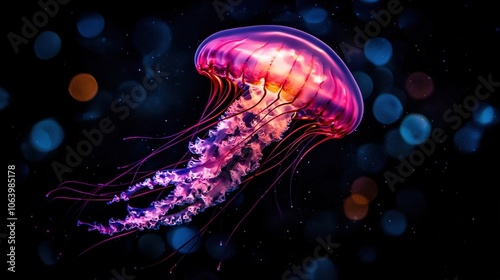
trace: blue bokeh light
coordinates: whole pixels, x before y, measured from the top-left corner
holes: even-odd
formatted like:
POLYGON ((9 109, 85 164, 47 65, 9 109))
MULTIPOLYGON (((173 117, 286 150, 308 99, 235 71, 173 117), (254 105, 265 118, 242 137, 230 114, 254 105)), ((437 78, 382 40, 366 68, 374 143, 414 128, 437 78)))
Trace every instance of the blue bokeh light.
POLYGON ((327 18, 328 14, 326 10, 320 7, 313 7, 305 11, 302 11, 301 14, 303 17, 305 22, 309 23, 310 24, 315 24, 324 22, 327 18))
POLYGON ((413 145, 418 145, 426 141, 426 139, 430 136, 431 130, 431 126, 430 122, 423 114, 413 113, 406 116, 402 121, 400 125, 400 132, 402 137, 408 144, 413 145))
POLYGON ((6 108, 10 103, 10 98, 11 100, 10 94, 4 88, 0 87, 0 110, 2 110, 6 108))
POLYGON ((46 153, 52 151, 58 147, 62 142, 64 136, 64 132, 62 127, 57 121, 52 118, 48 118, 38 122, 32 127, 30 135, 30 143, 34 149, 40 152, 46 153))
POLYGON ((199 237, 197 235, 197 230, 191 227, 187 226, 179 226, 181 227, 172 228, 167 234, 167 242, 173 249, 177 250, 181 253, 185 254, 190 253, 197 251, 200 245, 199 237))
POLYGON ((388 210, 383 213, 380 221, 383 232, 391 236, 400 236, 406 231, 407 227, 407 220, 405 215, 401 211, 397 210, 388 210))
POLYGON ((481 126, 488 126, 495 122, 497 113, 494 107, 488 104, 481 104, 477 110, 473 112, 473 120, 478 124, 481 126))
POLYGON ((392 44, 386 39, 381 37, 377 37, 369 40, 366 44, 364 49, 364 53, 367 59, 375 65, 380 66, 387 64, 392 57, 393 50, 392 49, 392 44))
POLYGON ((60 52, 61 48, 61 40, 58 34, 52 31, 45 31, 40 33, 37 37, 34 42, 34 51, 36 55, 39 59, 46 60, 50 59, 56 56, 60 52))
POLYGON ((303 21, 307 28, 310 33, 314 35, 319 36, 327 34, 332 26, 332 23, 329 17, 328 10, 316 2, 309 1, 305 0, 296 0, 296 10, 300 16, 301 20, 303 21))
POLYGON ((77 21, 77 29, 80 35, 85 38, 92 38, 96 37, 100 35, 104 29, 105 25, 105 21, 103 16, 99 13, 95 12, 86 12, 81 14, 77 21))
POLYGON ((459 128, 456 132, 454 136, 454 144, 457 150, 464 153, 473 153, 477 151, 480 146, 481 141, 482 137, 482 129, 479 128, 472 125, 466 125, 463 127, 459 128))
POLYGON ((401 103, 397 97, 391 94, 384 93, 377 96, 374 102, 373 107, 373 113, 376 119, 381 123, 385 125, 391 124, 397 121, 401 116, 403 112, 403 107, 401 103))

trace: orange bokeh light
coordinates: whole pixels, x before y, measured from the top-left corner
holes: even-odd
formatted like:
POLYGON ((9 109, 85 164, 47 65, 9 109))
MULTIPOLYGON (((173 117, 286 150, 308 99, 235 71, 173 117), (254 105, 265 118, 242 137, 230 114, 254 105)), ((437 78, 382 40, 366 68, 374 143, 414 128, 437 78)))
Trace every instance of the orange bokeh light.
POLYGON ((96 80, 91 74, 83 73, 79 73, 72 78, 69 84, 68 90, 71 96, 76 100, 81 102, 85 102, 93 99, 97 93, 98 89, 98 85, 96 80))
POLYGON ((355 221, 357 221, 361 220, 366 217, 367 213, 368 213, 369 205, 367 204, 359 204, 354 201, 353 196, 348 196, 344 201, 343 207, 344 213, 348 219, 355 221))
POLYGON ((368 177, 359 177, 352 183, 351 190, 351 196, 355 203, 362 205, 370 203, 376 196, 378 192, 378 187, 376 181, 368 177))

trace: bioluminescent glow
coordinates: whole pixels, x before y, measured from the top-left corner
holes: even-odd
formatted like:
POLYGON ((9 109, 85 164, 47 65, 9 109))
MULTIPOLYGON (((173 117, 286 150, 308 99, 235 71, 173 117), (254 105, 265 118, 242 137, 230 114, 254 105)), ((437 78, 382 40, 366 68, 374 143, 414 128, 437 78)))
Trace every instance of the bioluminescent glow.
MULTIPOLYGON (((299 30, 282 26, 264 25, 225 30, 214 34, 203 41, 196 51, 194 62, 199 73, 209 78, 212 83, 212 89, 207 106, 197 124, 185 130, 166 138, 167 143, 108 182, 96 185, 94 190, 85 192, 63 185, 57 191, 74 191, 83 197, 73 198, 88 201, 101 201, 106 197, 108 204, 124 202, 131 204, 134 198, 158 191, 168 193, 158 197, 146 208, 127 205, 128 215, 120 219, 112 218, 106 223, 79 221, 78 224, 103 234, 110 235, 135 230, 154 229, 186 223, 205 210, 226 201, 229 194, 237 189, 243 190, 253 178, 280 166, 276 181, 270 182, 266 192, 287 172, 293 172, 306 154, 323 142, 344 137, 353 132, 361 121, 363 113, 363 99, 355 80, 346 66, 330 47, 312 35, 299 30), (159 170, 148 172, 140 170, 145 161, 183 141, 189 142, 189 153, 181 160, 159 170), (127 174, 137 174, 127 188, 116 191, 119 183, 127 174), (276 141, 274 148, 265 148, 276 141)), ((170 245, 179 250, 190 250, 189 246, 179 246, 182 241, 176 232, 171 232, 170 245)), ((165 30, 165 24, 147 21, 146 25, 165 30)), ((144 51, 153 52, 155 47, 144 51)), ((166 37, 166 32, 160 38, 166 37)))

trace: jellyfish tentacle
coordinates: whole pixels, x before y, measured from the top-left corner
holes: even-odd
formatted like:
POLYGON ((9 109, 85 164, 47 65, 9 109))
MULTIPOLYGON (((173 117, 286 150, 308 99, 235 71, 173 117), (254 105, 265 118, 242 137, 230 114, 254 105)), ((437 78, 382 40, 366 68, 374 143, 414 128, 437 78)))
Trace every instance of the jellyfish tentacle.
POLYGON ((128 189, 112 199, 109 203, 129 200, 135 194, 143 189, 152 189, 156 187, 175 186, 168 195, 162 199, 152 202, 147 208, 136 208, 128 206, 128 215, 123 219, 110 219, 107 225, 92 223, 79 222, 79 224, 88 226, 90 230, 95 230, 101 233, 111 235, 125 230, 138 229, 157 228, 162 225, 175 225, 189 221, 194 216, 208 208, 224 201, 227 194, 235 190, 241 183, 243 177, 257 169, 263 156, 262 150, 271 143, 281 140, 289 125, 296 108, 288 102, 278 97, 274 94, 266 94, 263 80, 260 84, 249 86, 245 92, 230 105, 215 127, 209 131, 205 138, 198 138, 194 141, 189 143, 188 147, 192 155, 185 168, 160 170, 152 177, 131 185, 128 189))

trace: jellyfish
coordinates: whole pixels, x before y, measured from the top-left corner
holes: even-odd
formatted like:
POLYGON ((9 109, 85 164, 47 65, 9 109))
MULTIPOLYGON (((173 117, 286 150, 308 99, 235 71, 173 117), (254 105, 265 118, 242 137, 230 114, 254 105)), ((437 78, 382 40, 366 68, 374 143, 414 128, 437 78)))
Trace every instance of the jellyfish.
MULTIPOLYGON (((108 204, 124 202, 129 203, 136 196, 159 189, 168 191, 145 208, 128 206, 125 217, 118 219, 111 218, 107 224, 79 221, 78 224, 86 226, 88 230, 110 235, 132 230, 157 229, 162 226, 172 226, 189 222, 198 214, 213 206, 223 203, 231 192, 249 183, 250 179, 278 167, 282 168, 280 174, 293 170, 305 155, 320 144, 331 139, 339 139, 353 132, 361 121, 363 113, 363 102, 361 93, 352 75, 344 63, 329 46, 314 36, 294 28, 274 25, 258 25, 224 30, 211 35, 202 42, 195 53, 194 62, 197 71, 210 79, 212 87, 209 102, 197 124, 171 137, 155 154, 165 150, 184 139, 188 139, 188 159, 153 172, 148 176, 137 178, 123 190, 114 193, 106 192, 109 197, 108 204), (287 167, 283 167, 284 159, 291 157, 294 152, 298 153, 287 167), (275 142, 274 147, 266 148, 275 142)), ((103 194, 96 191, 86 194, 102 198, 103 194)), ((141 166, 141 161, 131 168, 141 166)), ((101 184, 99 190, 107 185, 101 184)))

